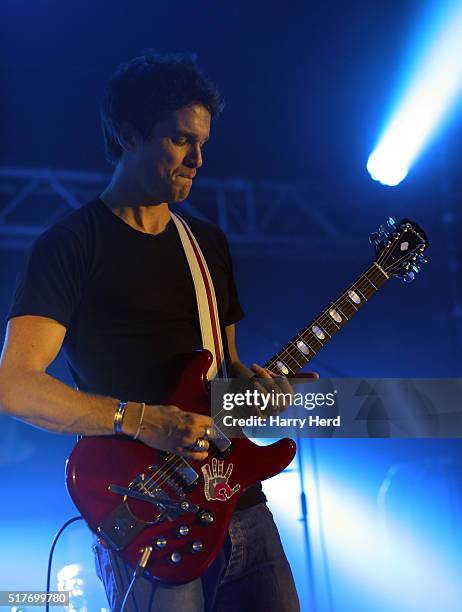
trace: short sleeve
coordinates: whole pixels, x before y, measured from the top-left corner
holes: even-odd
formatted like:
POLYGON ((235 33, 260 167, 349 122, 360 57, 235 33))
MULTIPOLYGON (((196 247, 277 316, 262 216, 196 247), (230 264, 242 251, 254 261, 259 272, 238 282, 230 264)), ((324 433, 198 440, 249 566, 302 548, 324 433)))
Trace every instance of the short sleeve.
POLYGON ((31 249, 18 278, 12 304, 8 314, 8 319, 18 316, 27 315, 41 316, 54 319, 67 328, 81 299, 85 273, 85 267, 83 251, 78 237, 70 230, 65 227, 57 225, 49 229, 36 240, 31 249))

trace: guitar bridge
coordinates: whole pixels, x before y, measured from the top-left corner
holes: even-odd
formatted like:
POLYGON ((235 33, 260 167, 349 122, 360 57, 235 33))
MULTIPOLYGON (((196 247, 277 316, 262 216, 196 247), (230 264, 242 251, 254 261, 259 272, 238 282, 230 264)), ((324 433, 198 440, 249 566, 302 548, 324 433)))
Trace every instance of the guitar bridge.
POLYGON ((134 516, 126 503, 122 503, 114 510, 104 518, 97 528, 97 532, 114 550, 119 551, 123 549, 150 523, 141 520, 134 516))

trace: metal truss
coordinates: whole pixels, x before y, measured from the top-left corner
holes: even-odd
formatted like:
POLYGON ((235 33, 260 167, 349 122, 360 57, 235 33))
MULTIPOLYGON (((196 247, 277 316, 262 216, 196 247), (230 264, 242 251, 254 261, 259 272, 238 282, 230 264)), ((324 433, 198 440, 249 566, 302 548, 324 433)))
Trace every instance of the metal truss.
MULTIPOLYGON (((329 218, 321 212, 320 195, 306 187, 270 180, 253 182, 239 179, 197 178, 188 201, 181 204, 181 210, 220 226, 232 244, 239 250, 274 249, 281 255, 302 252, 307 252, 338 240, 342 233, 329 218)), ((110 176, 105 173, 11 167, 0 167, 0 240, 2 248, 26 248, 36 236, 67 213, 95 197, 108 183, 110 176)))

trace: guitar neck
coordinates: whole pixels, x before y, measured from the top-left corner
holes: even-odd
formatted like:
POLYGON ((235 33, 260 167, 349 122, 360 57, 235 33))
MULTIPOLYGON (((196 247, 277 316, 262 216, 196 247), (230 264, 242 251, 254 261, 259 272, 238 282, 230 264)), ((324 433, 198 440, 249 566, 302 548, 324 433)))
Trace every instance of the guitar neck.
POLYGON ((377 291, 389 277, 386 273, 375 261, 361 276, 332 302, 328 306, 325 310, 298 333, 275 355, 263 366, 273 372, 285 375, 296 375, 322 348, 358 311, 377 291))

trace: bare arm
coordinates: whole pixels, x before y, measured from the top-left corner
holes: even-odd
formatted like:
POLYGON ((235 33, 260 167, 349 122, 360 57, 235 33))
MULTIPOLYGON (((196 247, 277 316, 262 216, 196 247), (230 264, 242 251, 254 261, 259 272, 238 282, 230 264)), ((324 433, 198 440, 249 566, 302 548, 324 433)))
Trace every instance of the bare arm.
MULTIPOLYGON (((8 325, 5 343, 0 362, 0 411, 49 431, 90 435, 113 435, 114 414, 120 398, 95 396, 72 389, 45 372, 59 352, 67 329, 53 319, 28 315, 11 319, 8 325)), ((189 413, 172 406, 146 406, 141 439, 148 445, 199 459, 204 458, 207 453, 192 453, 182 450, 202 435, 205 427, 210 427, 213 422, 210 417, 189 413)), ((137 430, 141 411, 141 405, 129 401, 123 423, 123 432, 133 436, 137 430)))

